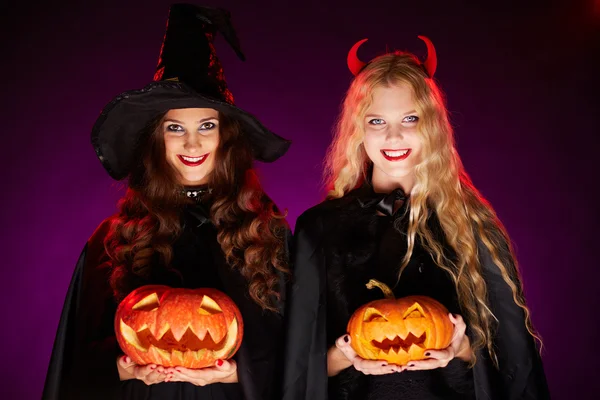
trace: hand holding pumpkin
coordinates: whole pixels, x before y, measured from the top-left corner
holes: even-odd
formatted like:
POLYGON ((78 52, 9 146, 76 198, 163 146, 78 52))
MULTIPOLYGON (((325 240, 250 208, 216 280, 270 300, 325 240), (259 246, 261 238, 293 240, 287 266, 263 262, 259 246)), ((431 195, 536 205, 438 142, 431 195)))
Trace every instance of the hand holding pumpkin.
POLYGON ((422 360, 411 361, 407 366, 403 367, 403 370, 426 370, 446 367, 450 361, 455 358, 459 358, 467 362, 471 360, 472 354, 468 337, 465 333, 466 329, 466 325, 463 319, 460 315, 454 315, 450 313, 449 316, 450 320, 454 325, 454 332, 450 344, 447 348, 439 350, 430 349, 425 351, 424 355, 429 358, 422 360))
POLYGON ((220 360, 216 362, 215 367, 210 367, 199 369, 191 369, 183 367, 172 367, 164 369, 167 376, 166 382, 188 382, 198 386, 203 386, 215 383, 233 383, 238 382, 237 371, 237 363, 233 360, 226 361, 220 360))
POLYGON ((142 381, 147 385, 149 385, 164 382, 167 377, 163 367, 155 364, 141 365, 141 366, 132 361, 130 357, 126 356, 120 356, 117 360, 117 366, 119 373, 120 380, 138 379, 142 381))
POLYGON ((337 339, 333 350, 338 349, 348 362, 349 363, 340 362, 336 362, 335 354, 328 354, 328 370, 331 376, 337 374, 339 370, 344 369, 352 365, 356 370, 368 375, 382 375, 397 372, 401 372, 402 368, 399 365, 389 364, 385 361, 373 360, 367 360, 360 357, 351 346, 351 339, 349 335, 344 335, 337 339))

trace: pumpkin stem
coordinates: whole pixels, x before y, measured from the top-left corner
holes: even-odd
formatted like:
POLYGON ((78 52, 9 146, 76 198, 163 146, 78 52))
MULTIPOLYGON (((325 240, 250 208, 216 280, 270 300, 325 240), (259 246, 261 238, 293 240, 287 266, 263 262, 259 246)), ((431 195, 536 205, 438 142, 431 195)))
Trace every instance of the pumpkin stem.
POLYGON ((386 299, 395 299, 395 297, 391 289, 385 284, 379 281, 374 279, 370 279, 366 286, 368 289, 372 289, 376 287, 380 289, 383 292, 386 299))

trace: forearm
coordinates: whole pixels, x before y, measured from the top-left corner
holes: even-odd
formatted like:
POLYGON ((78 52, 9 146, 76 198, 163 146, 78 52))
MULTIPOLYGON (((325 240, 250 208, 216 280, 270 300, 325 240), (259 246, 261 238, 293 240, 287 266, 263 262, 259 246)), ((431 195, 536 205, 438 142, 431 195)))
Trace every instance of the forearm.
POLYGON ((351 366, 352 364, 348 359, 336 346, 332 346, 328 351, 327 356, 327 371, 329 378, 338 374, 343 370, 351 366))

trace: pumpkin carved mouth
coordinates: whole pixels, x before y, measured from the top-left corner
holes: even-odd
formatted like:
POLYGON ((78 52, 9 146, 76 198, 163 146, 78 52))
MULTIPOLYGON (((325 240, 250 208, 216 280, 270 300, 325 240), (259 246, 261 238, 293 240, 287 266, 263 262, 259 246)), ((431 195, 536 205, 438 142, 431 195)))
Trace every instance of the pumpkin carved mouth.
POLYGON ((183 336, 178 341, 170 329, 161 337, 159 338, 154 337, 148 328, 145 329, 137 333, 137 339, 141 345, 143 347, 147 349, 151 345, 160 349, 170 351, 174 350, 181 351, 191 350, 196 351, 202 348, 205 348, 209 350, 217 350, 223 346, 225 338, 217 342, 212 337, 208 331, 202 339, 189 328, 185 332, 183 336))
POLYGON ((419 336, 416 336, 410 333, 404 338, 397 336, 392 339, 386 338, 382 341, 371 340, 371 343, 374 347, 382 351, 387 354, 391 351, 398 353, 402 350, 408 352, 411 346, 415 345, 424 349, 427 336, 425 332, 419 336))
POLYGON ((153 335, 149 328, 145 327, 137 332, 126 324, 121 319, 121 331, 126 341, 143 351, 148 351, 151 346, 164 356, 170 359, 169 353, 191 351, 195 352, 204 351, 218 351, 226 347, 228 338, 236 339, 238 328, 235 318, 230 325, 227 334, 223 337, 215 340, 208 329, 206 329, 198 334, 194 333, 192 329, 188 327, 180 338, 176 338, 168 325, 161 329, 162 335, 158 336, 153 335))

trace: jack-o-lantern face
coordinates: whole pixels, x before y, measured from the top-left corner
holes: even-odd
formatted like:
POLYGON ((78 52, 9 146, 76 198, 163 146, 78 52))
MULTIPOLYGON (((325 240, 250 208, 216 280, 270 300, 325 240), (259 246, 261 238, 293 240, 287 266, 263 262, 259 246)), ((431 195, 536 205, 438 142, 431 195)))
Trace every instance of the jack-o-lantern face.
POLYGON ((351 337, 351 345, 358 355, 365 359, 376 360, 383 360, 393 364, 406 365, 409 361, 425 359, 424 352, 428 349, 442 349, 448 346, 452 338, 454 326, 449 318, 447 309, 441 304, 435 300, 425 296, 410 296, 398 299, 390 298, 371 302, 359 308, 352 316, 348 324, 348 331, 351 337))
POLYGON ((189 368, 202 368, 213 365, 219 359, 230 359, 240 347, 243 334, 243 323, 241 314, 232 300, 225 294, 215 289, 178 289, 157 285, 149 285, 133 290, 120 304, 115 315, 115 330, 117 339, 122 350, 136 363, 142 365, 153 363, 165 366, 183 366, 189 368))

